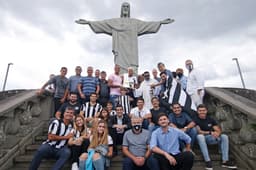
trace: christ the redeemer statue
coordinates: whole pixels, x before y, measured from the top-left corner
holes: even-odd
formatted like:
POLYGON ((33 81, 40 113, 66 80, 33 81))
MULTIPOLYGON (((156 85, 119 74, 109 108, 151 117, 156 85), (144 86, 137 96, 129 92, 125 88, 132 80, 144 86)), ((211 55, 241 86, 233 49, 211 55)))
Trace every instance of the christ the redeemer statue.
POLYGON ((114 55, 114 60, 115 64, 118 64, 121 68, 121 73, 127 72, 127 67, 133 67, 136 74, 139 66, 138 61, 138 36, 145 34, 154 33, 158 32, 159 28, 160 28, 161 24, 168 24, 174 22, 174 20, 169 18, 161 21, 151 22, 142 21, 134 18, 130 18, 130 3, 124 2, 121 7, 121 18, 116 18, 99 21, 89 21, 82 19, 74 21, 79 24, 88 24, 95 33, 104 33, 112 36, 112 51, 114 55))

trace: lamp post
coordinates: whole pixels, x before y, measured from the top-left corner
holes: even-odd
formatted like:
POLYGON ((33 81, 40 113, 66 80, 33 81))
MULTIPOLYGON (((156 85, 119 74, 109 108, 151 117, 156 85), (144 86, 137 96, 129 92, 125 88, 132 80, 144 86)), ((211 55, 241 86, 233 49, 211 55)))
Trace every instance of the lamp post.
POLYGON ((12 63, 8 63, 7 69, 4 82, 3 86, 3 90, 1 91, 5 91, 6 84, 8 76, 10 66, 14 64, 12 63))
POLYGON ((244 81, 240 67, 238 60, 238 58, 234 58, 231 60, 235 61, 236 61, 236 62, 240 76, 243 87, 245 90, 245 85, 244 81))

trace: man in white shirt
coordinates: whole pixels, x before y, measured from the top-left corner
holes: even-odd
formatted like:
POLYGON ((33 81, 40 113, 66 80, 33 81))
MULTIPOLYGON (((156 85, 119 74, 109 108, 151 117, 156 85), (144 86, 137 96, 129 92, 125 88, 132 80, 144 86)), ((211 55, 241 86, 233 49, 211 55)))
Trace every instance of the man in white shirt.
POLYGON ((161 86, 153 86, 157 84, 158 84, 157 80, 153 79, 150 78, 150 73, 147 71, 143 72, 144 80, 141 84, 139 88, 135 90, 136 97, 140 97, 141 96, 144 100, 144 107, 148 108, 146 109, 150 109, 152 108, 152 104, 151 101, 152 97, 157 96, 159 95, 161 86))
POLYGON ((131 119, 133 117, 139 117, 143 119, 142 126, 142 128, 147 129, 148 129, 149 123, 149 119, 151 119, 151 114, 149 109, 144 106, 144 99, 142 98, 138 98, 137 101, 137 107, 133 108, 131 111, 130 115, 131 119))
POLYGON ((204 79, 202 73, 198 70, 193 67, 193 63, 192 60, 186 60, 185 64, 187 69, 188 69, 189 73, 188 72, 187 82, 187 86, 186 90, 187 92, 190 96, 195 105, 198 106, 198 105, 203 103, 204 91, 204 79))
POLYGON ((135 107, 136 105, 136 101, 135 103, 136 99, 134 93, 134 89, 137 88, 138 88, 138 83, 137 76, 134 75, 134 71, 132 67, 128 67, 127 71, 129 72, 125 73, 124 72, 122 79, 123 77, 123 87, 125 87, 128 91, 127 90, 127 95, 131 97, 133 99, 130 103, 132 107, 135 107))

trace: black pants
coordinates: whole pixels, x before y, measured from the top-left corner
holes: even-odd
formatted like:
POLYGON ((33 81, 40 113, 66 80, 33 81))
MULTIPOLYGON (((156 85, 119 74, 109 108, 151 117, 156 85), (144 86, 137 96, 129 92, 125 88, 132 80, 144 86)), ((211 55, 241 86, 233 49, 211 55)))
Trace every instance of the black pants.
POLYGON ((154 157, 158 160, 160 167, 161 170, 191 170, 193 166, 194 156, 191 152, 182 152, 176 155, 172 155, 176 160, 177 164, 174 166, 170 165, 169 160, 166 159, 165 156, 158 154, 154 154, 154 157))
POLYGON ((122 145, 124 133, 117 133, 116 129, 112 128, 111 127, 110 134, 111 138, 112 136, 113 142, 113 149, 114 153, 117 153, 117 145, 122 145))
POLYGON ((75 145, 70 146, 71 152, 71 160, 73 164, 75 162, 79 163, 79 158, 81 154, 87 152, 87 149, 89 145, 90 144, 89 139, 87 139, 83 141, 82 145, 79 146, 75 145))
POLYGON ((53 117, 55 117, 55 113, 56 113, 62 104, 60 100, 62 99, 60 98, 54 98, 54 110, 53 117))

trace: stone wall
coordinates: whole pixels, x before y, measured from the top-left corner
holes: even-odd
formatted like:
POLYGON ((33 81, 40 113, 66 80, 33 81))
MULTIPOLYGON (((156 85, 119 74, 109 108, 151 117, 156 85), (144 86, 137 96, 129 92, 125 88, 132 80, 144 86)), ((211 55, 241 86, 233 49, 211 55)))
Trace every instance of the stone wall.
POLYGON ((52 110, 52 97, 47 95, 37 96, 36 91, 34 90, 20 90, 22 91, 9 92, 11 93, 5 92, 6 97, 0 101, 0 169, 4 169, 12 164, 12 158, 24 152, 23 147, 32 142, 35 135, 41 132, 47 120, 49 120, 52 110))
POLYGON ((208 88, 206 91, 205 102, 209 110, 209 113, 215 117, 218 121, 224 133, 228 134, 230 142, 230 152, 232 152, 235 157, 237 162, 242 166, 240 167, 245 167, 250 170, 256 169, 256 163, 255 165, 256 159, 256 104, 247 98, 240 96, 235 96, 235 93, 231 94, 233 92, 221 89, 208 88))

